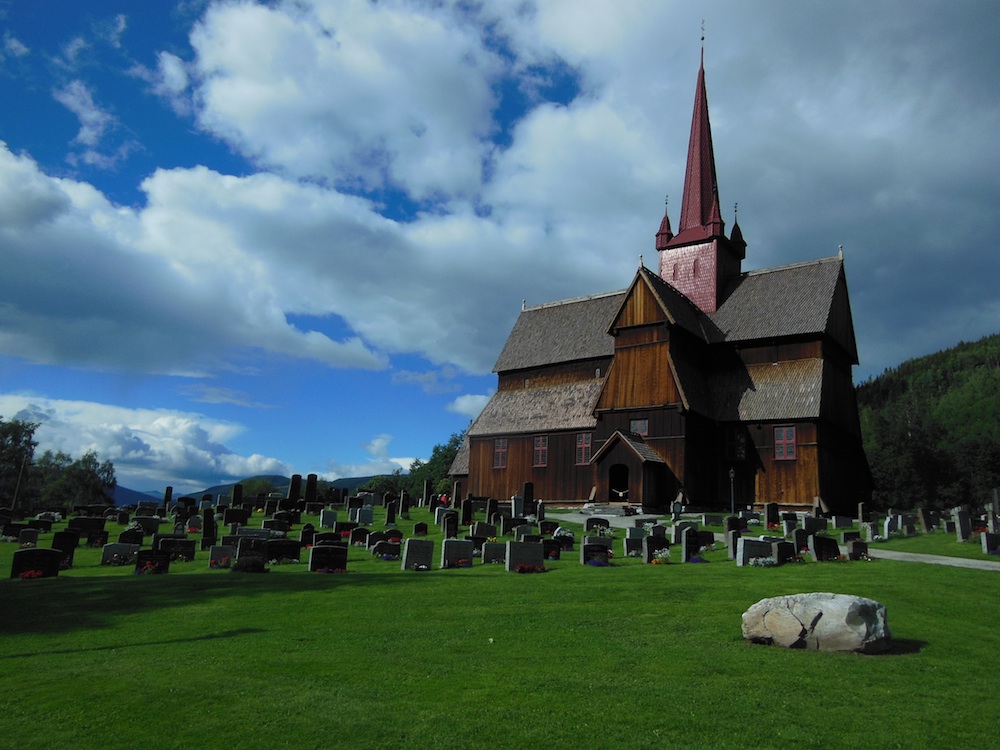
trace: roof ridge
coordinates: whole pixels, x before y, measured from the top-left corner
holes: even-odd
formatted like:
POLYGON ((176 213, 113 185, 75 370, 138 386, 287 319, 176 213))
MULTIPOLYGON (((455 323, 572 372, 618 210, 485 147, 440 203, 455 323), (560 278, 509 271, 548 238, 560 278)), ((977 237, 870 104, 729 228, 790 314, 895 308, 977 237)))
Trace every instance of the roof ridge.
POLYGON ((530 311, 564 305, 588 301, 601 298, 624 294, 628 289, 618 290, 594 294, 541 303, 530 306, 526 305, 522 307, 522 312, 530 311))
POLYGON ((792 263, 784 265, 760 269, 756 269, 744 272, 743 276, 746 277, 755 275, 759 275, 797 268, 819 265, 831 262, 838 262, 842 263, 843 259, 839 256, 829 256, 827 257, 792 263))

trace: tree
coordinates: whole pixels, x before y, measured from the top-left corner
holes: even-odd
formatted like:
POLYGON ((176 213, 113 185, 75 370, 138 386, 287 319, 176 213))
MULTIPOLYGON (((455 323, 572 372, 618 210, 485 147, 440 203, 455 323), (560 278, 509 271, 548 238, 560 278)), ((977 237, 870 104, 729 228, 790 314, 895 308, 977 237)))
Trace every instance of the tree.
POLYGON ((0 417, 0 503, 13 507, 17 502, 23 504, 25 493, 37 443, 34 439, 34 433, 39 424, 16 419, 7 421, 0 417))
POLYGON ((38 504, 43 507, 109 504, 113 502, 111 495, 117 485, 114 467, 111 461, 99 462, 98 453, 89 451, 75 461, 67 453, 46 451, 39 459, 35 468, 35 480, 40 487, 38 504))
POLYGON ((242 480, 239 484, 241 484, 243 489, 243 496, 248 502, 262 495, 266 497, 277 489, 273 482, 269 479, 262 477, 253 477, 242 480))
POLYGON ((411 463, 409 475, 409 491, 413 494, 419 496, 423 491, 424 482, 429 479, 435 493, 450 492, 451 484, 448 473, 462 444, 465 435, 464 431, 452 434, 447 443, 433 446, 431 457, 425 462, 417 460, 411 463))

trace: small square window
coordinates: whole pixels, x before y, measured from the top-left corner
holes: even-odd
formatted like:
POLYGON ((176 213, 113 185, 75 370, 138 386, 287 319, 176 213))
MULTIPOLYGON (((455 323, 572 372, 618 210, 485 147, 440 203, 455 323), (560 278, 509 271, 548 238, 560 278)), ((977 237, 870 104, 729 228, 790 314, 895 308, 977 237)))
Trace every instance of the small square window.
POLYGON ((634 419, 630 421, 630 433, 644 437, 648 436, 648 419, 634 419))

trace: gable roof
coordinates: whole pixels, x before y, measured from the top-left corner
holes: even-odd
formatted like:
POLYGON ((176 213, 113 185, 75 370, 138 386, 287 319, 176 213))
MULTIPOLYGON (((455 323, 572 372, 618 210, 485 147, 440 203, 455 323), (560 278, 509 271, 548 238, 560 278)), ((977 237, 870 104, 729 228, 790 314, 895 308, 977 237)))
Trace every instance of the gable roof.
POLYGON ((604 383, 603 377, 548 386, 501 390, 495 393, 468 431, 468 435, 473 437, 495 434, 509 434, 556 431, 578 429, 594 429, 597 421, 593 412, 600 390, 604 383))
POLYGON ((710 316, 715 329, 713 340, 734 343, 810 334, 826 334, 834 337, 856 363, 857 352, 852 323, 847 324, 846 330, 833 330, 830 312, 838 295, 846 292, 842 257, 833 257, 745 273, 737 280, 716 313, 710 316))
POLYGON ((614 354, 614 341, 605 331, 624 297, 624 290, 554 302, 523 309, 494 366, 493 373, 610 356, 614 354))
POLYGON ((591 463, 599 463, 603 456, 608 453, 615 444, 621 442, 631 449, 640 460, 644 463, 648 462, 666 464, 665 460, 657 453, 638 435, 628 435, 618 429, 591 458, 591 463))

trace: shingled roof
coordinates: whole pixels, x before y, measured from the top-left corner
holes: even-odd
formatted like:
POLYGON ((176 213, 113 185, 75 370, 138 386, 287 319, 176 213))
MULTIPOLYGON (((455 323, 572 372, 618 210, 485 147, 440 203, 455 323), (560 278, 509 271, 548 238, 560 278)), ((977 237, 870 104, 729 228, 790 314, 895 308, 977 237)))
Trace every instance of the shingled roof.
MULTIPOLYGON (((839 256, 813 261, 750 272, 740 277, 716 313, 710 317, 717 329, 714 340, 733 343, 809 334, 838 334, 830 329, 830 313, 843 273, 843 261, 839 256)), ((840 333, 840 343, 850 355, 856 356, 856 347, 852 330, 840 333)))
POLYGON ((819 418, 822 399, 823 362, 820 358, 748 365, 716 373, 709 378, 715 410, 715 419, 719 421, 737 421, 754 422, 819 418))
POLYGON ((554 302, 523 309, 494 367, 493 373, 610 356, 614 354, 614 341, 606 332, 607 327, 618 309, 624 296, 624 290, 609 293, 554 302))
POLYGON ((550 386, 502 390, 495 393, 468 431, 469 436, 539 432, 579 429, 593 429, 596 425, 596 419, 593 412, 600 390, 604 383, 603 377, 550 386))

